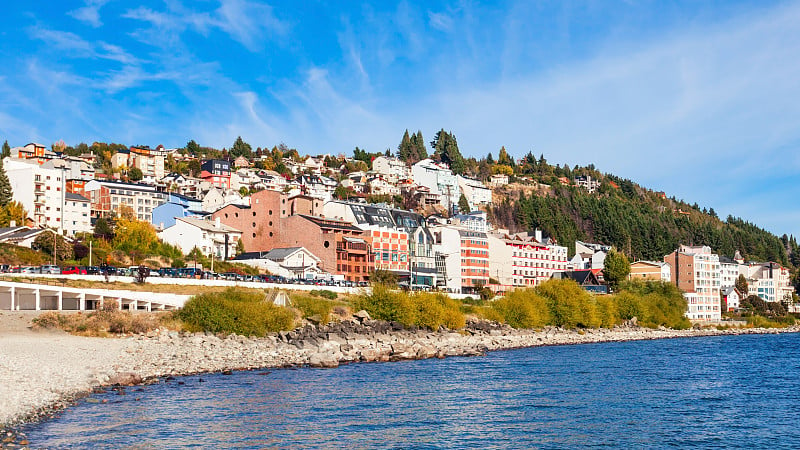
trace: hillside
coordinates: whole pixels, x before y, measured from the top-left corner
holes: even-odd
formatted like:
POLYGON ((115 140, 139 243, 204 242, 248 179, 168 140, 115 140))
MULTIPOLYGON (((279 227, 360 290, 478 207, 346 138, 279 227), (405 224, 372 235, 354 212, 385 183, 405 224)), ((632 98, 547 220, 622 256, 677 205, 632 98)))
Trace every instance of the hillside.
POLYGON ((560 184, 558 177, 566 176, 565 169, 551 167, 523 177, 522 185, 538 181, 552 183, 546 194, 519 189, 510 184, 499 197, 503 199, 488 209, 490 219, 500 227, 518 231, 540 228, 574 252, 574 240, 580 240, 614 245, 633 259, 660 260, 679 245, 708 245, 721 255, 732 257, 738 249, 747 260, 762 261, 775 261, 787 266, 797 266, 800 260, 797 243, 793 237, 779 237, 741 219, 730 217, 723 221, 718 218, 713 210, 706 210, 646 189, 631 181, 606 174, 600 174, 592 168, 566 169, 573 173, 591 173, 601 184, 594 194, 581 187, 560 184))

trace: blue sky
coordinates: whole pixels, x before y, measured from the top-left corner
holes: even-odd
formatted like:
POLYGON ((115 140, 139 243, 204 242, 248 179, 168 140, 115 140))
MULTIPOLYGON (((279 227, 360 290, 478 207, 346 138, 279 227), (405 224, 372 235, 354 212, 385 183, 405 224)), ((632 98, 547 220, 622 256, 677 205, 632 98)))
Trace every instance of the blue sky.
POLYGON ((737 215, 775 232, 800 235, 800 210, 796 208, 800 181, 800 3, 769 1, 627 1, 379 2, 360 4, 352 2, 210 0, 33 2, 6 0, 0 22, 0 137, 17 146, 33 141, 49 144, 61 138, 69 144, 98 141, 181 147, 190 139, 214 147, 230 146, 238 134, 254 146, 270 147, 282 142, 305 153, 350 153, 355 146, 374 151, 396 148, 404 129, 421 130, 428 141, 440 127, 455 132, 464 155, 481 156, 505 146, 513 156, 542 152, 551 163, 588 164, 715 210, 722 216, 737 215))

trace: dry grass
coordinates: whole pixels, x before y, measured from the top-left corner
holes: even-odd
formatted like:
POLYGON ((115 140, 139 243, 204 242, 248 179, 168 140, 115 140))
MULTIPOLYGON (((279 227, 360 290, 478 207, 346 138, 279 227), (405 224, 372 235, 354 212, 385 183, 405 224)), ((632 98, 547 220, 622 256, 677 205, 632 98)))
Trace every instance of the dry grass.
POLYGON ((32 321, 33 329, 60 329, 72 334, 82 336, 105 337, 116 335, 144 333, 161 328, 176 330, 182 330, 182 324, 173 312, 140 312, 132 313, 128 311, 121 311, 116 308, 115 304, 109 303, 106 308, 85 314, 80 312, 67 314, 54 311, 43 313, 32 321))

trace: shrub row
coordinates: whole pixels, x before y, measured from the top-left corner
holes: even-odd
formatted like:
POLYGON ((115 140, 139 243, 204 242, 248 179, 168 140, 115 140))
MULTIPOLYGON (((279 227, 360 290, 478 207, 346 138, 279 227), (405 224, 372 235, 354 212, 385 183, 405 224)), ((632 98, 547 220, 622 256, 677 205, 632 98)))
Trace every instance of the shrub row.
POLYGON ((463 328, 465 324, 465 317, 461 309, 461 303, 443 294, 423 292, 410 293, 391 289, 385 285, 377 284, 372 286, 372 292, 368 294, 362 294, 356 298, 353 305, 355 310, 366 310, 373 319, 399 322, 405 325, 414 325, 437 330, 441 325, 451 329, 463 328))
POLYGON ((184 327, 189 331, 197 332, 202 331, 227 334, 232 333, 248 336, 264 336, 270 332, 288 330, 292 329, 294 324, 294 314, 290 309, 278 306, 266 301, 264 293, 250 292, 230 288, 223 292, 202 294, 191 298, 178 313, 178 317, 184 322, 184 327))
POLYGON ((489 319, 499 318, 504 322, 516 328, 537 328, 550 325, 571 328, 579 327, 584 328, 612 327, 635 317, 640 325, 651 327, 663 326, 678 329, 686 329, 691 325, 684 315, 686 308, 686 302, 681 293, 675 286, 667 283, 647 283, 637 282, 621 284, 619 294, 595 296, 585 291, 576 283, 570 280, 550 280, 533 289, 516 289, 490 305, 491 313, 483 315, 489 319))

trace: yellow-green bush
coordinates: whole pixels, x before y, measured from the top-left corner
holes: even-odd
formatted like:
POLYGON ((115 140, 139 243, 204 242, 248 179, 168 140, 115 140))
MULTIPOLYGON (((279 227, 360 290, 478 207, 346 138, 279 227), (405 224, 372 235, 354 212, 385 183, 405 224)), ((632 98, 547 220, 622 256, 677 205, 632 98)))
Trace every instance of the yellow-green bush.
POLYGON ((304 294, 291 294, 291 305, 301 311, 303 318, 308 318, 316 316, 319 318, 320 323, 328 323, 330 320, 330 313, 335 303, 317 296, 304 294))
POLYGON ((600 322, 598 318, 594 297, 572 280, 563 280, 551 279, 538 286, 534 289, 537 294, 545 298, 552 320, 553 325, 571 328, 576 327, 584 327, 591 328, 599 326, 600 322))
POLYGON ((264 295, 231 288, 223 292, 203 294, 192 297, 178 313, 178 317, 182 320, 186 329, 190 331, 204 331, 227 334, 231 333, 249 336, 263 336, 270 332, 292 329, 294 322, 294 315, 290 309, 278 306, 265 301, 264 295))
POLYGON ((621 317, 626 320, 636 316, 642 326, 653 327, 663 326, 675 329, 687 329, 692 325, 685 316, 687 303, 680 290, 673 284, 665 282, 649 282, 635 281, 624 283, 620 286, 621 293, 615 296, 621 317))
POLYGON ((405 325, 414 325, 435 329, 442 325, 451 329, 462 328, 465 324, 465 318, 460 309, 460 303, 443 294, 423 293, 410 293, 394 290, 384 285, 377 284, 372 286, 372 292, 358 296, 354 301, 354 310, 366 310, 373 319, 399 322, 405 325))
POLYGON ((552 320, 550 314, 546 299, 536 294, 534 290, 530 289, 517 289, 507 293, 504 297, 497 300, 492 303, 491 308, 500 317, 502 321, 515 328, 538 328, 550 324, 552 320))

